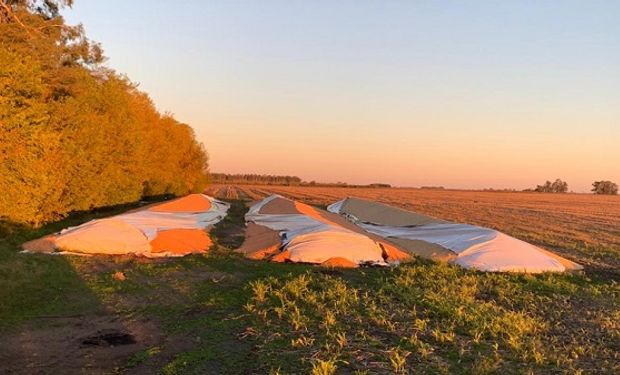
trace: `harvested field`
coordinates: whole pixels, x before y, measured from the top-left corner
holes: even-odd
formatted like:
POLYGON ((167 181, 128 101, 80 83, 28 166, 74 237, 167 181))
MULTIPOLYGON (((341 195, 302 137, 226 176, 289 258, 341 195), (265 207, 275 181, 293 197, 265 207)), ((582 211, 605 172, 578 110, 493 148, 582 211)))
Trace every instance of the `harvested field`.
POLYGON ((396 188, 293 187, 286 186, 241 185, 237 186, 215 186, 211 188, 215 194, 224 189, 235 189, 253 199, 259 199, 270 194, 275 193, 313 205, 324 206, 346 197, 351 196, 377 201, 451 221, 474 224, 500 230, 510 235, 554 251, 595 271, 609 273, 616 281, 620 280, 620 196, 599 196, 584 194, 556 194, 489 192, 396 188))

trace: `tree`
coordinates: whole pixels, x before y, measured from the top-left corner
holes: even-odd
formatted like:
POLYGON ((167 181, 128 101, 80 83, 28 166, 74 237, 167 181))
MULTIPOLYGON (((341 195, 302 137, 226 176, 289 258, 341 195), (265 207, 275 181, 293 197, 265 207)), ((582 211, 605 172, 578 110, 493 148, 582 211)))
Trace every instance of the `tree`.
POLYGON ((619 189, 617 184, 611 181, 605 180, 597 181, 593 182, 593 189, 591 190, 594 194, 605 195, 617 195, 619 189))
POLYGON ((557 193, 566 193, 568 190, 568 186, 567 182, 565 182, 559 179, 555 179, 557 180, 552 184, 552 192, 557 193))
POLYGON ((538 185, 534 191, 538 192, 549 193, 566 193, 568 190, 568 184, 560 179, 556 179, 553 183, 550 181, 546 181, 544 185, 538 185))
POLYGON ((547 182, 543 185, 537 185, 537 187, 533 190, 537 192, 548 193, 552 192, 552 185, 551 181, 545 181, 547 182))
POLYGON ((192 128, 175 120, 172 116, 160 114, 146 94, 140 92, 132 82, 103 65, 104 58, 99 45, 87 39, 82 28, 66 25, 59 13, 62 7, 71 5, 71 0, 0 0, 0 192, 0 218, 37 225, 66 216, 69 212, 136 201, 144 196, 166 194, 180 195, 203 190, 207 182, 208 158, 203 146, 196 140, 192 128))
MULTIPOLYGON (((64 7, 71 7, 73 3, 73 0, 0 0, 0 20, 5 20, 11 18, 20 18, 17 14, 19 10, 26 10, 46 18, 51 19, 59 16, 60 10, 64 7)), ((27 28, 28 26, 24 24, 23 27, 27 28)))

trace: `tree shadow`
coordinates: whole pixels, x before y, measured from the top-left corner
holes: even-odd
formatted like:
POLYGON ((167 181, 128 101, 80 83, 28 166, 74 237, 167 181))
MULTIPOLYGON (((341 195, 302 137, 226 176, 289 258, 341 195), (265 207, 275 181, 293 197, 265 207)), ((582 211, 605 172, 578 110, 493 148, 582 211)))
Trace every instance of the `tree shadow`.
POLYGON ((212 228, 211 235, 215 244, 209 253, 178 258, 150 259, 132 256, 99 256, 85 257, 18 253, 22 243, 92 219, 114 215, 151 202, 114 206, 93 211, 75 213, 63 220, 34 229, 16 223, 0 222, 0 278, 3 283, 0 300, 8 302, 0 304, 0 373, 39 373, 66 372, 109 373, 114 372, 153 373, 167 367, 181 371, 201 369, 208 373, 234 372, 243 373, 256 364, 252 339, 240 341, 238 335, 246 329, 248 322, 240 318, 244 313, 243 306, 249 297, 248 285, 251 281, 271 275, 296 275, 307 271, 307 267, 252 261, 230 252, 243 242, 245 231, 244 215, 247 210, 244 200, 228 200, 231 205, 228 217, 212 228), (113 277, 117 272, 127 277, 122 282, 113 277))
POLYGON ((88 284, 79 266, 84 263, 97 264, 102 259, 39 254, 20 254, 21 243, 94 219, 113 215, 170 197, 154 197, 140 202, 99 208, 92 211, 73 212, 65 219, 36 228, 4 219, 0 221, 0 302, 0 373, 48 373, 61 369, 66 372, 110 372, 116 367, 122 367, 127 358, 154 345, 161 339, 157 329, 151 323, 128 319, 117 313, 116 309, 101 299, 88 284))

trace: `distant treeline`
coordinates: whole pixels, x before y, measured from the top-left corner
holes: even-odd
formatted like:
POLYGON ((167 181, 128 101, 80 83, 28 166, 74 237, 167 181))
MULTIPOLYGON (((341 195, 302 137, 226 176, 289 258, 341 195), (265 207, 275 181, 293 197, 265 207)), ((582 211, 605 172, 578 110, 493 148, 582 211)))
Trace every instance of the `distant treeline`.
MULTIPOLYGON (((558 178, 554 182, 548 181, 541 185, 537 185, 536 188, 531 188, 520 191, 524 192, 549 193, 567 193, 569 189, 568 183, 558 178)), ((617 184, 608 180, 602 180, 600 181, 596 181, 592 183, 593 188, 591 190, 592 193, 598 195, 618 195, 619 188, 617 184)), ((488 192, 518 192, 519 190, 510 188, 502 189, 487 188, 482 190, 488 192)))
POLYGON ((375 183, 364 185, 349 184, 345 182, 341 182, 329 183, 312 181, 308 182, 304 181, 299 177, 293 176, 263 175, 259 174, 238 174, 212 173, 211 178, 212 182, 218 184, 242 184, 265 185, 301 186, 313 186, 336 187, 363 187, 386 188, 390 188, 391 184, 381 183, 375 183))
POLYGON ((175 120, 171 115, 159 113, 150 99, 125 77, 103 66, 104 59, 100 46, 87 39, 81 27, 67 27, 58 10, 72 3, 68 0, 0 0, 0 217, 15 222, 37 225, 64 217, 69 212, 136 201, 145 196, 168 194, 178 195, 203 190, 207 182, 207 155, 201 144, 197 142, 190 127, 175 120))
POLYGON ((542 185, 538 185, 534 190, 535 192, 550 193, 564 193, 568 192, 568 183, 558 178, 553 182, 547 181, 542 185))
POLYGON ((237 174, 211 173, 211 179, 213 183, 224 184, 253 184, 276 185, 300 185, 302 182, 301 178, 294 176, 263 175, 259 174, 237 174))

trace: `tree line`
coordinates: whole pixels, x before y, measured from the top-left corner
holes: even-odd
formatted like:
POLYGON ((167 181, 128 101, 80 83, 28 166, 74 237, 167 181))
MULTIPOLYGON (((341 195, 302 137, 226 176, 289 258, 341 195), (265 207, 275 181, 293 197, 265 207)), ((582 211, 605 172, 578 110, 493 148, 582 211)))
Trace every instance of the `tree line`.
POLYGON ((238 174, 216 173, 210 174, 212 183, 221 184, 241 184, 264 185, 302 186, 333 187, 361 187, 384 188, 390 188, 392 185, 385 183, 374 183, 363 185, 349 184, 345 182, 336 182, 330 183, 328 182, 304 181, 298 176, 273 175, 259 174, 238 174))
POLYGON ((542 185, 538 185, 534 190, 535 192, 550 193, 564 193, 568 192, 568 183, 560 179, 556 179, 553 183, 551 181, 547 181, 542 185))
MULTIPOLYGON (((239 184, 262 185, 304 186, 331 187, 368 188, 391 188, 391 184, 383 183, 359 184, 349 184, 345 182, 327 182, 305 181, 297 176, 254 174, 241 174, 211 173, 212 183, 221 184, 239 184)), ((555 193, 566 193, 570 190, 568 183, 558 178, 553 182, 547 181, 533 189, 526 189, 522 191, 526 192, 555 193)), ((615 195, 619 193, 618 185, 611 181, 604 180, 593 182, 593 189, 591 190, 594 194, 605 195, 615 195)), ((517 189, 499 189, 488 188, 483 191, 500 191, 517 192, 517 189)), ((422 186, 421 189, 444 190, 444 186, 422 186)))
POLYGON ((137 201, 143 197, 166 194, 179 195, 203 190, 208 181, 208 159, 205 149, 195 138, 193 131, 188 125, 180 123, 169 114, 159 113, 148 96, 127 78, 106 67, 101 47, 87 38, 81 26, 67 26, 59 13, 63 7, 72 5, 72 0, 0 0, 0 217, 15 222, 37 225, 64 217, 70 212, 137 201))
MULTIPOLYGON (((545 193, 564 193, 568 192, 568 183, 558 178, 554 182, 548 181, 541 185, 537 185, 536 189, 528 189, 524 191, 531 191, 545 193)), ((592 194, 603 195, 617 195, 619 189, 617 184, 611 181, 607 180, 603 180, 599 181, 596 181, 592 183, 593 188, 591 190, 592 194)))
POLYGON ((259 184, 272 185, 300 185, 302 182, 301 177, 293 176, 265 175, 261 174, 237 174, 215 173, 211 173, 211 179, 213 183, 224 184, 254 184, 261 185, 259 184))

